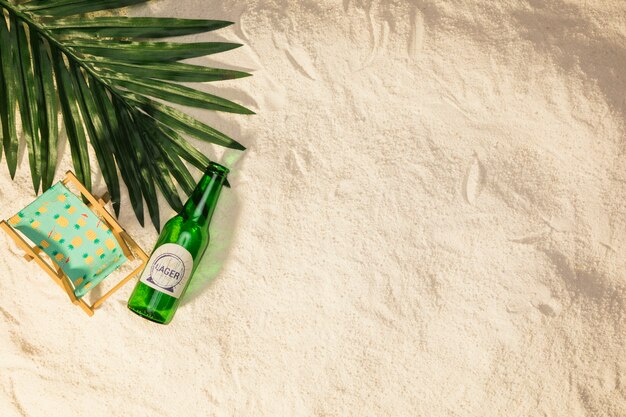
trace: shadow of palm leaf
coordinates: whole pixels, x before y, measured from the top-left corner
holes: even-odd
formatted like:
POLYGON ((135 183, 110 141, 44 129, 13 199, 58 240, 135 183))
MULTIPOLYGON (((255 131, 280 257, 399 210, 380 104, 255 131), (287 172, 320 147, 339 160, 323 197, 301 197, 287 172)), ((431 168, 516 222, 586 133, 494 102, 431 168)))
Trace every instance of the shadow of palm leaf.
POLYGON ((626 90, 626 77, 622 76, 626 65, 626 49, 613 38, 610 29, 601 27, 593 19, 593 15, 588 14, 583 7, 561 1, 549 2, 540 2, 535 0, 530 2, 531 7, 514 14, 522 36, 533 43, 539 50, 553 57, 557 65, 573 74, 577 71, 581 71, 596 83, 610 106, 621 114, 626 114, 626 102, 623 95, 626 90))

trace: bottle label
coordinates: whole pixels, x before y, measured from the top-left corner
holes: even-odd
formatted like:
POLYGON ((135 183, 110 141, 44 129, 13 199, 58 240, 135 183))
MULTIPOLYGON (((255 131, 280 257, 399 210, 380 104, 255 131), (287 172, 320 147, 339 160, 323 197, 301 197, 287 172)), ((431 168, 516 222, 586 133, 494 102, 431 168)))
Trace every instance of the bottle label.
POLYGON ((180 297, 192 272, 193 266, 193 259, 191 254, 183 247, 177 244, 171 243, 166 243, 155 249, 150 258, 141 276, 140 281, 145 284, 159 291, 176 298, 180 297))

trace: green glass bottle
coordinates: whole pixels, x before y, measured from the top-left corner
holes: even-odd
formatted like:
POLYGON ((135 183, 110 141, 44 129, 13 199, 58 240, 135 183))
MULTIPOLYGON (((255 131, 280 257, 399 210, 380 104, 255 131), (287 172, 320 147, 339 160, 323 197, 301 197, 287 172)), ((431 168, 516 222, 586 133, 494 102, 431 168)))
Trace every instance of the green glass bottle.
POLYGON ((146 266, 128 302, 129 309, 148 320, 163 324, 169 323, 172 319, 189 283, 193 273, 209 242, 209 234, 208 227, 229 170, 221 165, 212 162, 207 168, 204 174, 180 213, 168 221, 164 226, 146 266))

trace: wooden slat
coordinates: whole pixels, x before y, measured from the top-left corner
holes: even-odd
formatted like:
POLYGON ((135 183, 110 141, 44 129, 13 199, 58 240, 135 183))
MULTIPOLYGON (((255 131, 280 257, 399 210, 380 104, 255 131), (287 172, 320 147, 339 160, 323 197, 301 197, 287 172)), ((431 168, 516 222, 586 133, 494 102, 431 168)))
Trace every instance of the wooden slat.
POLYGON ((139 266, 123 279, 119 282, 92 305, 92 308, 95 309, 99 307, 102 304, 114 293, 118 290, 135 276, 143 270, 145 264, 144 262, 139 266))
MULTIPOLYGON (((30 255, 26 253, 23 256, 26 261, 29 262, 33 260, 33 257, 30 255)), ((31 246, 32 250, 37 254, 39 254, 42 250, 37 246, 31 246)))
POLYGON ((128 242, 133 251, 136 255, 138 255, 141 260, 146 261, 148 260, 148 256, 143 250, 136 242, 126 231, 122 231, 121 236, 126 242, 128 242))

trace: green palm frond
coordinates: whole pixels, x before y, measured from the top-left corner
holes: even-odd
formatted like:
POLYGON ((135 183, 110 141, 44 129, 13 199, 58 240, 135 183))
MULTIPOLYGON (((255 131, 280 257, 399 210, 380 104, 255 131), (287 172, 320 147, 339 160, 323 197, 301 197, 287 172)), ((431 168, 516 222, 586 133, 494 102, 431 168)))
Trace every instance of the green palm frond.
POLYGON ((242 150, 243 146, 228 136, 166 103, 240 114, 254 114, 245 107, 220 97, 182 85, 177 82, 206 82, 233 79, 250 76, 245 72, 194 65, 178 61, 223 52, 242 46, 236 43, 214 42, 181 43, 147 40, 208 32, 228 26, 230 22, 215 20, 133 17, 75 17, 83 14, 134 5, 149 0, 0 0, 0 119, 2 143, 0 158, 3 152, 12 178, 16 173, 19 144, 17 118, 21 120, 22 134, 25 139, 33 186, 36 192, 50 188, 55 174, 58 142, 57 113, 61 113, 69 143, 75 173, 87 187, 91 189, 91 170, 87 146, 91 144, 112 200, 116 216, 120 210, 120 186, 117 169, 128 189, 130 202, 139 221, 143 226, 144 200, 153 224, 159 229, 158 189, 172 208, 181 210, 182 202, 175 183, 188 196, 195 183, 184 161, 201 170, 209 164, 209 159, 183 138, 182 134, 225 147, 242 150))

